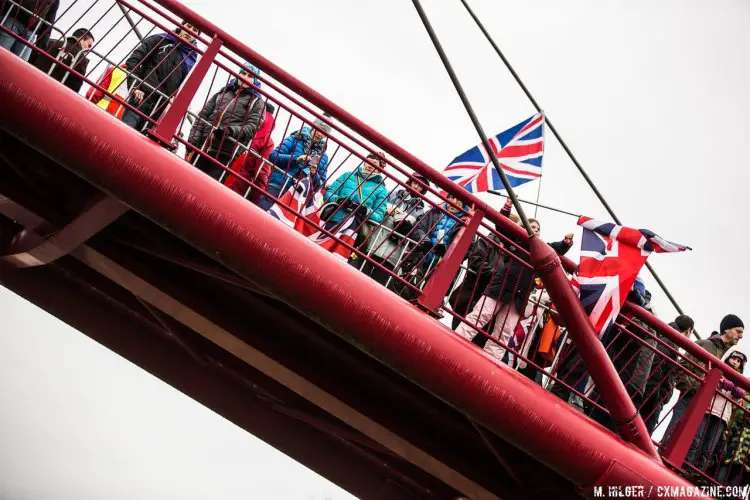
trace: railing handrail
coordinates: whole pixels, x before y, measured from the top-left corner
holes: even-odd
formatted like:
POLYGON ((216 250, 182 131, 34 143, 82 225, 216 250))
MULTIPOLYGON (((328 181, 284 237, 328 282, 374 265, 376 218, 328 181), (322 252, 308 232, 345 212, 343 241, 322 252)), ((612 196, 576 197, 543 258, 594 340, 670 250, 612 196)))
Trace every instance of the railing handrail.
POLYGON ((750 392, 750 380, 739 373, 717 357, 713 355, 686 337, 682 335, 660 319, 634 303, 626 301, 623 307, 623 312, 632 314, 642 320, 649 326, 684 350, 688 354, 702 362, 707 363, 721 371, 725 378, 729 379, 736 385, 750 392))

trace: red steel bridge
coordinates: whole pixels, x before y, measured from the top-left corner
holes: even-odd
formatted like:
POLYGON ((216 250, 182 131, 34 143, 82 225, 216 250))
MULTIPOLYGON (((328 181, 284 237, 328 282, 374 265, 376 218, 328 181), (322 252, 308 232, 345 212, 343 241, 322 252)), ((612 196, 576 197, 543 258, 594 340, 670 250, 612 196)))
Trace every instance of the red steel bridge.
MULTIPOLYGON (((171 104, 161 116, 146 116, 145 133, 132 129, 5 49, 0 54, 0 283, 359 497, 367 499, 416 499, 577 498, 611 494, 609 487, 639 486, 645 497, 665 496, 659 486, 690 487, 685 475, 716 485, 715 474, 684 461, 690 442, 723 377, 750 391, 746 380, 643 309, 627 302, 619 321, 623 335, 675 371, 694 378, 701 386, 668 444, 652 443, 643 420, 620 378, 622 366, 598 339, 567 281, 574 265, 491 207, 447 180, 433 169, 204 18, 173 0, 82 0, 60 8, 51 37, 67 37, 82 18, 97 35, 86 74, 56 62, 115 101, 133 107, 96 83, 107 66, 119 66, 145 35, 171 31, 185 20, 200 29, 197 62, 179 90, 163 98, 171 104), (384 151, 387 167, 383 173, 388 187, 403 187, 419 173, 432 184, 422 195, 428 207, 443 212, 447 193, 457 197, 465 206, 456 219, 461 229, 440 261, 418 283, 377 260, 360 245, 349 249, 387 274, 412 296, 409 302, 273 218, 245 198, 190 165, 182 156, 189 150, 226 170, 222 180, 238 175, 184 138, 208 97, 234 77, 245 60, 261 69, 259 95, 275 105, 276 142, 304 125, 326 122, 329 180, 358 166, 371 152, 384 151), (581 393, 560 370, 561 357, 548 367, 526 349, 505 345, 514 356, 544 375, 542 385, 455 334, 440 319, 468 320, 445 300, 476 240, 482 240, 511 261, 540 276, 572 343, 566 348, 595 382, 597 396, 581 393), (611 415, 618 432, 606 429, 547 390, 552 383, 611 415), (662 353, 666 338, 705 364, 688 371, 674 359, 685 356, 671 347, 671 357, 662 353), (510 255, 507 249, 514 240, 521 249, 510 255)), ((242 179, 254 190, 257 179, 242 179)))

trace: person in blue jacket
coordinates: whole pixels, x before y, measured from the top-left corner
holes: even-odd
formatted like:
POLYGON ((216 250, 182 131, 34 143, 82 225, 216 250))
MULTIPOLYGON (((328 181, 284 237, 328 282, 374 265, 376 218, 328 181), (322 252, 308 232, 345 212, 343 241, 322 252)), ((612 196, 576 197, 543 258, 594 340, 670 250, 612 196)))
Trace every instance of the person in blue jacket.
POLYGON ((388 193, 384 185, 384 178, 380 173, 385 167, 385 162, 378 154, 370 154, 360 167, 353 172, 348 172, 338 177, 327 189, 324 199, 326 203, 335 203, 339 205, 328 220, 333 223, 339 222, 355 211, 364 220, 366 219, 376 224, 382 222, 386 213, 388 193))
MULTIPOLYGON (((316 191, 326 184, 327 176, 328 157, 326 153, 327 141, 326 134, 330 132, 331 126, 318 119, 313 124, 318 130, 306 125, 300 130, 291 134, 284 139, 282 143, 273 150, 269 157, 269 161, 275 165, 268 182, 267 191, 270 195, 278 198, 291 188, 299 178, 305 175, 311 175, 313 179, 313 186, 316 191)), ((269 197, 263 196, 260 201, 260 207, 264 210, 268 210, 275 202, 269 197)))

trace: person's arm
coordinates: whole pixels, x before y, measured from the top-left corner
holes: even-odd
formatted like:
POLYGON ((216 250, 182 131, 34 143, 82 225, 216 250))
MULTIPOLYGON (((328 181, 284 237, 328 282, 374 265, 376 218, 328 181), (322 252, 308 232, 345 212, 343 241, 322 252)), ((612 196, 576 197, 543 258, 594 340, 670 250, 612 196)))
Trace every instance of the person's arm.
POLYGON ((216 92, 209 100, 199 114, 194 124, 188 137, 188 142, 198 148, 201 148, 203 143, 207 137, 211 127, 211 125, 208 121, 211 115, 214 113, 218 97, 221 92, 216 92))
MULTIPOLYGON (((77 93, 79 93, 81 89, 83 84, 83 80, 79 77, 70 72, 66 81, 66 85, 72 90, 77 93)), ((74 69, 79 73, 83 75, 87 75, 88 61, 83 55, 80 61, 76 65, 74 69)))
POLYGON ((260 126, 260 122, 265 113, 265 105, 262 99, 258 98, 254 100, 254 101, 246 121, 242 126, 231 126, 227 128, 230 133, 230 136, 237 137, 239 142, 244 143, 250 141, 255 135, 260 126))
POLYGON ((326 153, 323 153, 319 161, 316 172, 314 178, 314 184, 316 189, 319 187, 324 185, 327 180, 327 175, 328 157, 326 153))
MULTIPOLYGON (((155 47, 164 40, 163 36, 157 35, 153 35, 144 39, 131 53, 126 60, 124 65, 128 72, 137 73, 143 66, 144 60, 153 57, 155 47)), ((131 89, 135 89, 140 82, 129 73, 128 80, 128 87, 131 89)))
POLYGON ((384 186, 380 185, 375 194, 375 200, 372 206, 374 207, 372 212, 369 218, 372 222, 377 223, 382 222, 385 216, 386 210, 386 205, 387 191, 384 186))
POLYGON ((282 141, 282 142, 271 154, 268 160, 283 169, 287 169, 287 168, 292 160, 292 155, 297 141, 296 137, 289 136, 282 141))
POLYGON ((335 203, 339 201, 340 196, 338 192, 340 188, 350 174, 346 173, 340 176, 334 181, 332 185, 327 188, 326 193, 324 197, 325 202, 330 203, 335 203))
POLYGON ((415 241, 420 242, 424 239, 428 232, 431 228, 431 221, 430 212, 419 221, 419 222, 414 229, 410 238, 415 241))
POLYGON ((56 20, 58 7, 59 7, 59 0, 54 0, 52 5, 47 11, 44 17, 45 22, 39 28, 41 35, 35 44, 39 47, 43 47, 47 45, 52 31, 52 26, 56 20))

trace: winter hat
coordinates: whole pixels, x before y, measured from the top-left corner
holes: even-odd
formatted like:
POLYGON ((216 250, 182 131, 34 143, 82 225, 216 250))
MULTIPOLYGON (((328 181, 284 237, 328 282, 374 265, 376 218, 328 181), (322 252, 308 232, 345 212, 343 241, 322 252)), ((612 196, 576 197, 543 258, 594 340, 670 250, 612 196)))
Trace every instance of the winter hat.
POLYGON ((719 332, 721 334, 727 330, 737 327, 741 327, 744 328, 744 324, 741 319, 737 316, 733 314, 728 314, 721 320, 719 332))
POLYGON ((740 367, 738 371, 743 374, 745 365, 747 362, 747 356, 743 353, 737 350, 733 351, 725 358, 725 362, 734 357, 740 360, 740 367))
MULTIPOLYGON (((313 125, 326 134, 329 134, 331 130, 331 126, 320 119, 316 119, 313 123, 313 125)), ((326 114, 323 115, 323 116, 330 119, 331 117, 330 115, 326 114)))
POLYGON ((646 289, 645 284, 641 278, 637 277, 633 285, 633 289, 635 289, 641 296, 645 296, 646 289))
POLYGON ((430 184, 429 180, 424 176, 421 174, 416 172, 412 174, 413 179, 419 181, 425 185, 427 187, 420 187, 422 194, 424 194, 427 190, 428 187, 429 189, 430 184))
MULTIPOLYGON (((242 69, 249 73, 257 75, 260 75, 261 72, 258 68, 251 64, 247 62, 243 64, 242 69)), ((259 79, 257 78, 253 78, 253 83, 256 87, 260 88, 261 87, 261 83, 259 79)))

